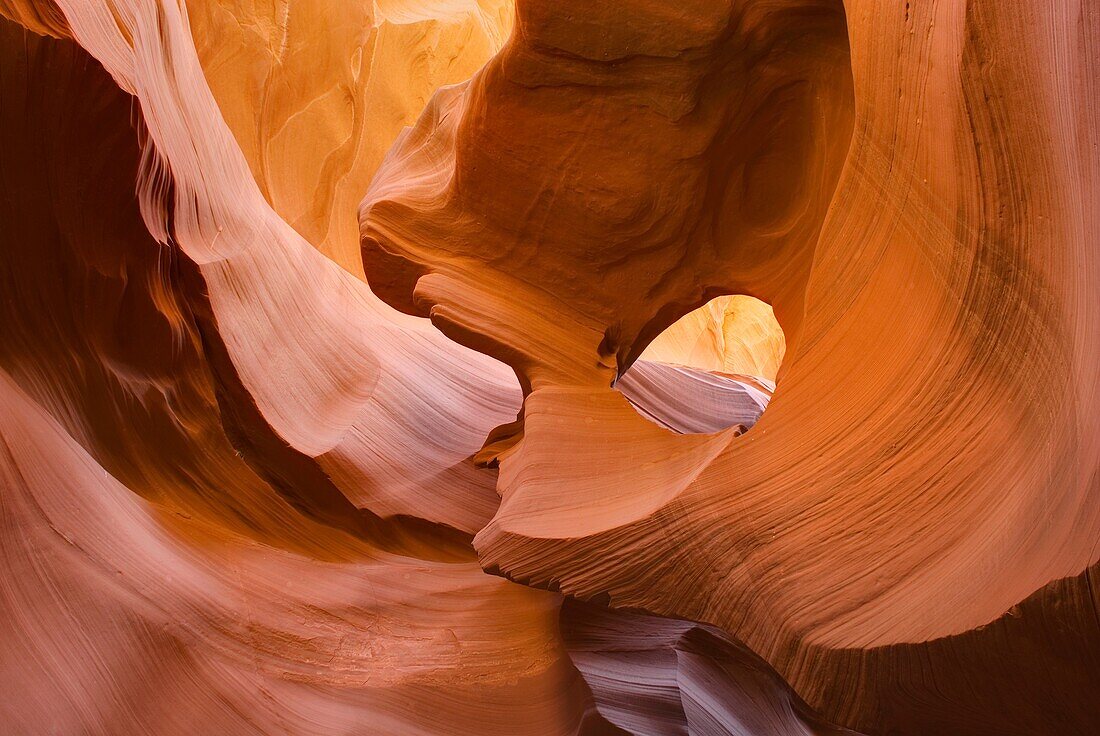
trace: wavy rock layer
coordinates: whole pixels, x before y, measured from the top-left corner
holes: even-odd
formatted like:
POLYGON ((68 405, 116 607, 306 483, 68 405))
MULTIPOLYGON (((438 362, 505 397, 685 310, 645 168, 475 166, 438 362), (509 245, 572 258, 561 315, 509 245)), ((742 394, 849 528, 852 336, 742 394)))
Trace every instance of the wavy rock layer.
POLYGON ((0 0, 0 567, 0 731, 5 733, 580 734, 1088 734, 1100 732, 1100 394, 1097 120, 1100 15, 1083 3, 740 0, 725 2, 402 0, 251 3, 239 0, 0 0))

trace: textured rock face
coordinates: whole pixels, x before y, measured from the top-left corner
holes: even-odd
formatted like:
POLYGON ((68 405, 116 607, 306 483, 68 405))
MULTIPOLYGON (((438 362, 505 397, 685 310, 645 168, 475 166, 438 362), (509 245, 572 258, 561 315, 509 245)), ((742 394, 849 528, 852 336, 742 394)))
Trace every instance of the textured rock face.
POLYGON ((132 734, 1095 734, 1100 726, 1100 382, 1099 13, 1086 2, 757 0, 704 1, 392 0, 253 3, 237 0, 0 0, 0 566, 0 732, 132 734))

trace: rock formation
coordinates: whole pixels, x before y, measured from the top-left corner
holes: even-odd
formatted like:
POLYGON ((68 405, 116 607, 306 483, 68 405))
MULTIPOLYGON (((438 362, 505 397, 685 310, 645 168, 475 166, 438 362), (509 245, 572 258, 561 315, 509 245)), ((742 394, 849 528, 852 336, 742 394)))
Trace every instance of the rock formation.
POLYGON ((275 0, 0 0, 0 565, 0 733, 127 734, 1098 734, 1100 729, 1100 11, 1086 2, 830 0, 374 0, 275 0))

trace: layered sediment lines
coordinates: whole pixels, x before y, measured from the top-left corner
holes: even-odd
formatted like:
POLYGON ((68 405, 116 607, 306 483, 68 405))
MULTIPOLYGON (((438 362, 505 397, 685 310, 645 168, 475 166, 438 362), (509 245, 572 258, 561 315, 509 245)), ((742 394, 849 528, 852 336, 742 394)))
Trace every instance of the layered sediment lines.
POLYGON ((734 1, 414 0, 258 4, 234 0, 0 0, 0 619, 0 730, 5 733, 578 734, 1091 734, 1100 729, 1100 454, 1097 68, 1100 15, 1083 3, 738 0, 734 1))

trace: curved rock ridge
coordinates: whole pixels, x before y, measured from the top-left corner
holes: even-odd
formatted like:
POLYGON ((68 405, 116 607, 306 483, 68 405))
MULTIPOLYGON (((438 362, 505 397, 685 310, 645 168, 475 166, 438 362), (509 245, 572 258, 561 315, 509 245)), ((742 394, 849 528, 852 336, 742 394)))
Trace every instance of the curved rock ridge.
POLYGON ((143 216, 153 236, 177 248, 198 266, 206 298, 196 309, 211 328, 207 331, 229 380, 248 404, 240 421, 269 428, 276 441, 307 457, 352 503, 381 516, 417 515, 470 533, 479 529, 495 505, 490 483, 470 472, 463 460, 477 450, 490 427, 515 416, 518 399, 510 372, 490 360, 454 345, 420 322, 399 318, 372 297, 367 287, 318 253, 268 205, 209 92, 181 9, 136 2, 131 6, 90 3, 61 4, 77 39, 103 62, 121 88, 139 93, 148 139, 138 187, 143 216), (102 33, 105 14, 131 19, 124 32, 102 33), (431 408, 409 411, 420 400, 413 395, 435 395, 431 408), (432 485, 432 508, 416 499, 432 485), (296 327, 282 318, 298 314, 296 327))
POLYGON ((1100 306, 1097 83, 1100 14, 1086 2, 823 0, 370 0, 0 0, 0 619, 0 733, 21 734, 719 735, 1092 735, 1100 729, 1100 306))

